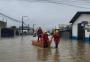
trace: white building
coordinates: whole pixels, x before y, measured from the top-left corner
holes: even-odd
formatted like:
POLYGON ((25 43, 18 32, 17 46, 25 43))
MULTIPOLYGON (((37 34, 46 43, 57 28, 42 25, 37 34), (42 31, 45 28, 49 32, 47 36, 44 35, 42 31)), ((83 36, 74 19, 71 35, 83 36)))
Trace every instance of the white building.
POLYGON ((72 23, 72 37, 73 39, 78 39, 78 40, 90 40, 90 31, 89 31, 90 30, 90 12, 89 11, 77 12, 74 17, 72 18, 72 20, 69 22, 72 23), (85 29, 87 25, 88 26, 87 29, 85 29), (87 29, 89 29, 87 30, 87 29))

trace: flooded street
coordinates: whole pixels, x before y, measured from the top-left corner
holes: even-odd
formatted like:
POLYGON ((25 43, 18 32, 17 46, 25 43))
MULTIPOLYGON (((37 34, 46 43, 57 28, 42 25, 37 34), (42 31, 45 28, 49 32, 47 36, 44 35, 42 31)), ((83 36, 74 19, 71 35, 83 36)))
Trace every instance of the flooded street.
POLYGON ((0 62, 90 62, 90 1, 88 0, 50 0, 0 0, 0 62), (50 35, 52 35, 52 39, 50 39, 50 41, 53 39, 57 42, 54 43, 54 40, 51 44, 50 48, 42 48, 35 46, 34 46, 35 44, 41 46, 43 46, 42 43, 43 42, 34 42, 33 40, 33 46, 32 44, 32 40, 38 39, 39 40, 39 38, 42 38, 40 41, 46 41, 44 43, 44 47, 48 47, 48 44, 50 44, 50 42, 47 42, 48 40, 48 35, 50 38, 50 35), (85 41, 81 41, 73 40, 69 39, 69 38, 81 40, 87 40, 87 42, 85 41), (60 43, 57 49, 57 46, 60 39, 60 43), (36 37, 33 36, 39 36, 38 37, 38 38, 36 37), (56 47, 55 49, 55 44, 56 43, 56 47), (32 36, 30 36, 31 34, 32 36), (61 36, 61 40, 60 38, 61 36), (10 38, 11 37, 13 38, 10 38))
POLYGON ((59 48, 57 49, 54 48, 54 43, 52 43, 51 48, 47 48, 45 49, 38 47, 32 45, 32 39, 35 39, 31 36, 24 36, 26 37, 21 38, 23 37, 8 38, 10 39, 6 38, 4 39, 0 39, 0 62, 90 62, 90 43, 88 42, 86 43, 82 41, 79 41, 73 40, 74 41, 70 40, 62 40, 61 38, 61 41, 59 45, 59 48))

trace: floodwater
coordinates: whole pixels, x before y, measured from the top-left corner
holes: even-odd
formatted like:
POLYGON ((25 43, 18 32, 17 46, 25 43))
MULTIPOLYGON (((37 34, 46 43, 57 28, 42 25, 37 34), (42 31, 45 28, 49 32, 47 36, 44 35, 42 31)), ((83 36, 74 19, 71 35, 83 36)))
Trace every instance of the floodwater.
POLYGON ((10 38, 6 38, 0 39, 0 62, 90 62, 90 42, 84 43, 86 42, 73 40, 65 39, 63 40, 62 38, 61 41, 59 45, 59 48, 57 49, 54 48, 54 43, 52 43, 51 48, 44 48, 46 49, 38 47, 32 45, 32 44, 31 40, 34 39, 36 39, 31 36, 24 36, 23 38, 21 37, 10 38))

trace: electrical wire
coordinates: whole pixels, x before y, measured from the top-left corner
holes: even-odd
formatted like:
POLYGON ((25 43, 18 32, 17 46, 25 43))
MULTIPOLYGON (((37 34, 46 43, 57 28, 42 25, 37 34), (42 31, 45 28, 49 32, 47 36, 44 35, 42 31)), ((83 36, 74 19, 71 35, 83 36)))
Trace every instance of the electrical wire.
POLYGON ((70 6, 81 8, 88 9, 90 9, 89 7, 85 7, 78 5, 76 5, 72 4, 76 2, 74 1, 69 2, 61 1, 54 2, 52 1, 47 1, 48 3, 52 3, 65 5, 70 6))
MULTIPOLYGON (((23 22, 16 19, 10 17, 0 12, 0 15, 5 17, 6 18, 11 19, 9 20, 14 21, 18 23, 22 23, 23 22)), ((24 23, 24 25, 28 25, 26 24, 24 23)))

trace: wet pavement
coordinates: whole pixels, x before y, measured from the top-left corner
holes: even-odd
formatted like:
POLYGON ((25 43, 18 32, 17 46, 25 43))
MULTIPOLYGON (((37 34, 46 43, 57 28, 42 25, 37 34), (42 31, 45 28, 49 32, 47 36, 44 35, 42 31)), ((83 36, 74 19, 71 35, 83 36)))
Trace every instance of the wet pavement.
POLYGON ((52 43, 51 48, 47 48, 45 49, 38 47, 32 45, 31 42, 32 44, 31 40, 34 39, 36 39, 31 36, 24 36, 23 38, 21 37, 10 38, 6 38, 0 39, 0 62, 90 62, 90 42, 86 42, 73 40, 66 39, 66 40, 61 39, 61 41, 59 45, 59 48, 57 49, 54 48, 54 43, 52 43))

